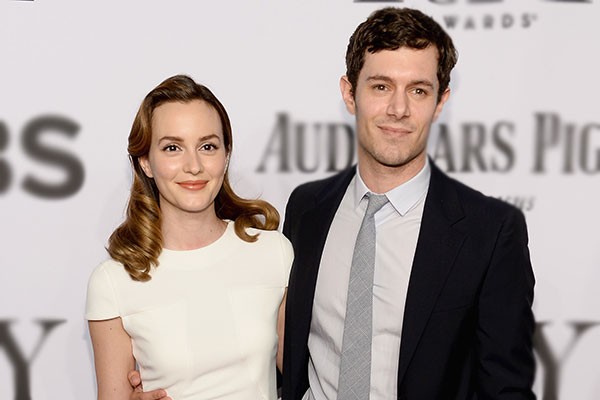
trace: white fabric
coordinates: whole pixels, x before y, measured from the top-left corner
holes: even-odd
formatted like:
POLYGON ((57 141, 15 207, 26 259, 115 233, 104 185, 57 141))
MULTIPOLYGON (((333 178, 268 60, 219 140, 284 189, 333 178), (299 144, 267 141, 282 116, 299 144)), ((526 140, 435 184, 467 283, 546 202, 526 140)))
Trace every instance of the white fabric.
MULTIPOLYGON (((132 281, 122 265, 112 260, 105 261, 95 269, 89 281, 86 320, 99 320, 121 317, 125 329, 132 338, 134 355, 139 366, 145 390, 164 388, 174 400, 211 399, 243 400, 276 399, 276 376, 275 357, 277 340, 276 327, 277 312, 287 283, 293 256, 292 244, 277 231, 261 231, 258 240, 253 243, 244 242, 234 232, 233 223, 229 223, 224 235, 209 246, 189 251, 173 251, 164 249, 159 259, 159 267, 152 270, 152 279, 148 282, 132 281)), ((257 230, 248 230, 252 235, 257 230)))
MULTIPOLYGON (((402 321, 408 285, 422 217, 424 203, 430 179, 430 168, 428 163, 413 179, 385 193, 390 202, 375 214, 377 234, 373 308, 373 329, 370 400, 396 399, 398 366, 402 321)), ((304 399, 329 400, 336 399, 347 292, 347 287, 354 245, 367 204, 364 194, 369 191, 358 174, 350 183, 337 211, 329 231, 319 269, 309 337, 309 381, 310 387, 304 399)))

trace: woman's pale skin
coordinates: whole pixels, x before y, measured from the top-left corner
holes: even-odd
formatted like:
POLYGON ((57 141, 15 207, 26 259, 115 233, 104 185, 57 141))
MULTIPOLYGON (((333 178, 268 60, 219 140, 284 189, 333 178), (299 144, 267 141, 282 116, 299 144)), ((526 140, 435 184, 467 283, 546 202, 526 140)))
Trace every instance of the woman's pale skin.
MULTIPOLYGON (((162 219, 163 247, 173 250, 189 250, 204 247, 214 242, 224 233, 227 224, 215 215, 214 200, 222 185, 228 162, 228 155, 224 146, 221 122, 218 113, 206 102, 197 100, 186 103, 170 102, 158 106, 153 112, 151 146, 147 156, 139 159, 145 175, 154 179, 159 191, 162 219)), ((123 327, 121 317, 108 320, 89 321, 89 329, 93 347, 99 400, 135 400, 170 399, 163 389, 142 393, 140 378, 135 368, 131 339, 123 327)), ((277 327, 279 339, 276 365, 281 366, 283 343, 283 314, 286 294, 280 306, 277 327)))

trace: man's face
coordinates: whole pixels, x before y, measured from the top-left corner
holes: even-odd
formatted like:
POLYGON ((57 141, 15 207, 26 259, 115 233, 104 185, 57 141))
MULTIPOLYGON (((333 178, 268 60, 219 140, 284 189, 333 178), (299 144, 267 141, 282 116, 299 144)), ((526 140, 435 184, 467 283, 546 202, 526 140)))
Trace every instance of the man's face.
POLYGON ((449 90, 445 90, 438 102, 439 83, 437 77, 438 53, 434 45, 421 50, 404 47, 392 51, 384 50, 374 53, 366 53, 364 64, 359 74, 354 94, 346 76, 342 77, 340 84, 344 101, 349 112, 355 115, 358 145, 358 159, 362 170, 374 171, 389 168, 398 168, 410 175, 417 173, 425 163, 427 142, 431 125, 441 111, 445 102, 449 96, 449 90))

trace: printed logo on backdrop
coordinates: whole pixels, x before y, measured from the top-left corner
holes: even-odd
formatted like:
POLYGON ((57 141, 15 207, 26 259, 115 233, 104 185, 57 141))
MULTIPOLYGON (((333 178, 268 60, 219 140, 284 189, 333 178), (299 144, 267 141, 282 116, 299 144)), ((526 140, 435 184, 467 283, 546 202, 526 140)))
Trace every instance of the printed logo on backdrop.
POLYGON ((600 322, 596 321, 572 321, 564 324, 571 330, 572 334, 567 344, 562 349, 558 349, 550 343, 549 336, 546 331, 554 325, 550 322, 537 322, 534 338, 534 345, 535 351, 539 359, 538 369, 542 379, 542 396, 539 400, 558 400, 562 390, 563 367, 568 363, 570 356, 574 353, 582 339, 592 331, 600 328, 600 322))
POLYGON ((12 190, 21 190, 34 197, 46 199, 61 199, 69 197, 77 193, 84 183, 84 166, 78 156, 64 149, 61 146, 47 143, 51 140, 55 141, 63 138, 72 139, 79 135, 80 125, 68 117, 57 115, 43 115, 34 118, 29 121, 20 133, 13 131, 13 135, 4 121, 0 120, 0 196, 12 190), (52 173, 57 171, 64 177, 59 179, 51 179, 37 172, 19 170, 23 168, 23 166, 8 158, 7 153, 10 146, 15 146, 30 160, 52 173), (20 137, 20 143, 10 143, 13 137, 20 137), (23 179, 16 181, 15 176, 25 174, 23 179))
MULTIPOLYGON (((555 112, 535 112, 532 116, 533 132, 527 134, 531 141, 531 150, 520 148, 516 143, 521 132, 515 121, 508 119, 487 123, 474 121, 453 123, 438 123, 432 129, 437 135, 437 141, 429 153, 436 163, 448 173, 474 173, 505 174, 514 172, 520 157, 527 161, 526 172, 534 176, 538 176, 551 173, 563 175, 581 174, 586 175, 600 175, 600 122, 573 123, 555 112)), ((275 172, 280 173, 332 173, 340 171, 355 163, 355 133, 353 124, 337 122, 318 122, 294 121, 290 113, 282 112, 276 115, 275 122, 256 168, 257 173, 275 172)), ((534 207, 536 198, 532 195, 518 195, 508 194, 499 197, 525 211, 531 211, 534 207)))
MULTIPOLYGON (((486 13, 481 15, 447 14, 443 15, 440 21, 448 30, 462 29, 465 30, 482 30, 503 29, 503 30, 519 28, 524 29, 530 28, 538 19, 538 15, 534 12, 529 12, 515 13, 507 11, 497 12, 488 12, 480 6, 489 5, 510 5, 511 2, 522 1, 524 0, 427 0, 428 3, 439 5, 443 11, 447 11, 451 12, 451 5, 464 4, 477 6, 477 11, 486 13)), ((591 3, 595 0, 529 0, 531 4, 540 3, 591 3)), ((404 3, 404 0, 354 0, 355 3, 385 3, 389 5, 392 3, 404 3)))
MULTIPOLYGON (((532 115, 533 127, 531 153, 524 154, 515 142, 520 130, 515 122, 507 119, 488 124, 481 122, 465 122, 453 124, 439 123, 434 128, 439 130, 436 146, 430 154, 438 164, 448 172, 504 174, 514 170, 519 155, 528 160, 528 172, 535 176, 552 172, 567 176, 574 174, 598 175, 600 171, 600 122, 573 122, 555 112, 536 112, 532 115)), ((353 125, 347 123, 295 121, 289 112, 277 113, 271 133, 256 169, 258 173, 274 172, 283 174, 297 172, 308 174, 319 172, 333 173, 355 164, 355 133, 353 125)), ((538 321, 533 345, 538 361, 538 373, 542 386, 540 400, 560 400, 559 393, 564 392, 566 384, 562 379, 570 373, 566 367, 574 369, 571 356, 577 352, 589 336, 599 334, 600 321, 567 321, 563 323, 548 321, 538 321), (551 330, 555 327, 566 328, 572 333, 567 343, 553 339, 551 330)), ((531 211, 535 206, 536 197, 522 194, 499 197, 525 211, 531 211)))
POLYGON ((67 321, 63 319, 41 319, 34 321, 39 327, 41 331, 34 348, 30 354, 26 354, 19 344, 19 341, 10 328, 16 321, 5 319, 0 319, 0 347, 8 361, 12 369, 14 386, 14 397, 10 400, 32 400, 31 391, 31 384, 32 378, 31 373, 32 369, 32 365, 42 350, 51 332, 60 325, 67 321))
MULTIPOLYGON (((553 326, 548 322, 538 322, 535 335, 535 349, 540 361, 540 368, 543 381, 543 396, 540 400, 557 400, 563 373, 563 366, 568 362, 570 357, 584 337, 596 329, 600 329, 600 322, 586 321, 572 322, 565 323, 573 333, 565 348, 559 349, 550 341, 546 331, 553 326)), ((19 344, 19 339, 14 334, 10 328, 16 321, 4 319, 0 319, 0 348, 4 353, 12 369, 13 375, 13 383, 14 397, 10 400, 31 400, 32 365, 42 351, 49 336, 57 327, 67 321, 63 319, 42 319, 35 321, 41 331, 36 341, 34 349, 27 355, 19 344)))

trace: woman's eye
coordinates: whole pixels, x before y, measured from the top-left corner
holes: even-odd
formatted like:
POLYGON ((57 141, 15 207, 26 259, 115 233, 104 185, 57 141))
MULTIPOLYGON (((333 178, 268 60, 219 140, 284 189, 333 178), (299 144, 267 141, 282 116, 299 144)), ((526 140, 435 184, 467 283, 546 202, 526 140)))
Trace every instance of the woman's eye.
POLYGON ((177 151, 178 149, 177 145, 171 144, 164 147, 163 150, 169 152, 177 151))
POLYGON ((216 149, 216 146, 214 144, 210 143, 206 143, 201 146, 202 151, 203 150, 206 151, 210 151, 216 149))

